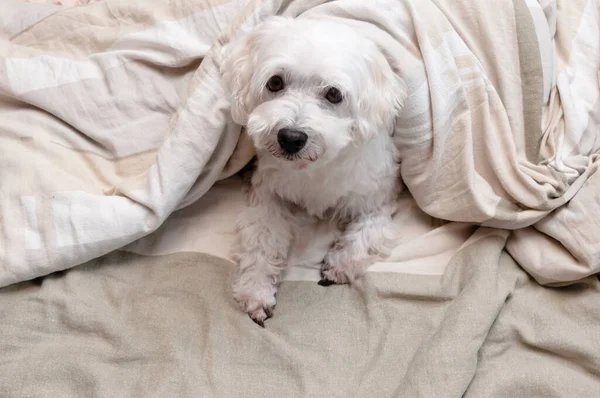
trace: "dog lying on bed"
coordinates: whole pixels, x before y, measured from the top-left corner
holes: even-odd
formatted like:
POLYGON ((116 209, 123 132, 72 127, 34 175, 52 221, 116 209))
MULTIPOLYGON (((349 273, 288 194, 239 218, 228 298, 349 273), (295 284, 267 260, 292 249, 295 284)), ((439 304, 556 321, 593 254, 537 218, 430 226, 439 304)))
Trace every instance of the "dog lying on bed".
POLYGON ((256 148, 258 160, 247 207, 239 217, 236 259, 239 267, 233 286, 234 297, 242 309, 260 326, 272 315, 279 275, 285 267, 299 212, 337 223, 341 232, 323 261, 321 285, 350 283, 361 276, 370 264, 389 255, 394 235, 391 221, 400 187, 398 158, 392 139, 395 119, 405 97, 405 87, 390 65, 384 53, 373 43, 343 23, 324 20, 271 17, 246 36, 224 47, 223 78, 232 100, 232 119, 245 127, 256 148))

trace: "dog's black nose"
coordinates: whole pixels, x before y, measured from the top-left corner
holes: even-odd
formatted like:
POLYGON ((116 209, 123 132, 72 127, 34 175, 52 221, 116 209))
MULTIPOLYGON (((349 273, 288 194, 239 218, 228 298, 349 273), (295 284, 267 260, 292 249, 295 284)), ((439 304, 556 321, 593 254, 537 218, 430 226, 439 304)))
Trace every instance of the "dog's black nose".
POLYGON ((279 130, 277 136, 279 144, 284 151, 289 154, 294 154, 300 151, 305 145, 308 139, 308 135, 302 131, 284 128, 279 130))

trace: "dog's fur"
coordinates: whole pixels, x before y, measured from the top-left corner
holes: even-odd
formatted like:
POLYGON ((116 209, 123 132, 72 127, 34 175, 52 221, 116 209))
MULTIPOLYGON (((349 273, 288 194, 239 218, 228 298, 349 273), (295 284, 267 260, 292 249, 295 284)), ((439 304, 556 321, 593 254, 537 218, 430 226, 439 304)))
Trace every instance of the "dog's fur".
POLYGON ((383 52, 373 43, 343 23, 323 20, 271 17, 246 36, 224 47, 222 70, 225 85, 232 97, 232 119, 245 127, 256 147, 258 160, 247 207, 239 219, 237 259, 239 267, 233 287, 234 297, 244 311, 260 326, 272 314, 280 271, 286 266, 288 253, 294 234, 298 210, 312 216, 337 222, 342 232, 323 261, 321 284, 350 283, 362 275, 366 268, 376 260, 388 256, 393 236, 391 219, 400 187, 397 153, 391 137, 395 119, 405 97, 405 87, 383 52), (278 131, 283 128, 301 130, 309 136, 306 144, 297 154, 286 153, 278 142, 278 131), (265 88, 269 79, 275 75, 282 77, 286 88, 274 93, 265 88), (332 86, 343 94, 343 100, 335 105, 324 97, 332 86))

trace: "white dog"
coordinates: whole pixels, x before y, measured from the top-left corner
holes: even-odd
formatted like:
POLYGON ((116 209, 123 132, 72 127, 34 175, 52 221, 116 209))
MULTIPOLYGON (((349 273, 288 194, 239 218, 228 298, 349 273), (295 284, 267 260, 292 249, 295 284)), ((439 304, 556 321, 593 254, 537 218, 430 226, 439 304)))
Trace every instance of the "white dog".
POLYGON ((247 207, 239 219, 238 247, 236 257, 239 267, 233 287, 234 297, 244 311, 260 326, 272 313, 279 276, 286 263, 299 211, 311 216, 335 221, 342 232, 323 261, 321 285, 353 282, 375 261, 389 255, 392 236, 391 220, 400 186, 397 153, 391 137, 395 119, 405 97, 405 86, 390 65, 384 53, 372 42, 344 23, 317 19, 271 17, 246 36, 224 48, 222 70, 225 85, 232 97, 232 119, 245 127, 257 150, 258 162, 247 207))

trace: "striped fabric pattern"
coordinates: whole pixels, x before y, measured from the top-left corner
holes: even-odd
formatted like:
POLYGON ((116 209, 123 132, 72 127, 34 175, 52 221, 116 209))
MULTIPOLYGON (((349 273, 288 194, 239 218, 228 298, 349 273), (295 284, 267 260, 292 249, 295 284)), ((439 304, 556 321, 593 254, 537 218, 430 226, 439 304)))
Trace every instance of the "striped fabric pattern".
MULTIPOLYGON (((236 0, 109 0, 71 9, 6 0, 0 7, 0 222, 0 287, 74 266, 121 248, 146 254, 161 254, 187 250, 227 256, 228 241, 233 235, 233 220, 242 202, 217 194, 252 157, 252 148, 240 127, 230 121, 228 99, 220 83, 219 56, 223 45, 272 14, 317 18, 338 18, 360 29, 395 58, 409 87, 409 99, 397 123, 396 138, 402 157, 402 176, 410 192, 397 219, 406 234, 389 262, 374 265, 372 272, 441 273, 458 249, 477 241, 476 227, 491 228, 506 241, 506 250, 541 284, 565 284, 600 271, 600 179, 598 172, 600 105, 600 7, 595 0, 504 0, 491 3, 462 0, 339 0, 248 1, 236 0), (198 220, 205 222, 184 228, 174 220, 198 220), (441 227, 431 220, 448 220, 441 227)), ((314 258, 296 258, 288 278, 311 279, 317 276, 314 258)), ((326 243, 326 231, 319 240, 303 243, 309 247, 326 243)))

